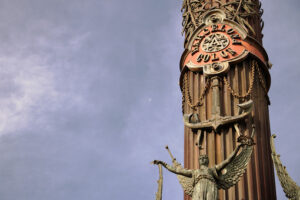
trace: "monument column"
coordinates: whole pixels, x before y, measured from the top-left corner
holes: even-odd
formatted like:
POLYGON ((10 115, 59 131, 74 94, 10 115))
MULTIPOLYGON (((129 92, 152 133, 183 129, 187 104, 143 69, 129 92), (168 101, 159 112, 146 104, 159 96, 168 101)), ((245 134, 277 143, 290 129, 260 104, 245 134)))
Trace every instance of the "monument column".
MULTIPOLYGON (((254 140, 256 144, 246 172, 237 185, 227 190, 219 190, 219 200, 276 200, 276 195, 273 164, 271 159, 269 114, 268 107, 270 103, 268 96, 268 92, 270 85, 269 63, 267 54, 262 46, 262 33, 263 23, 261 19, 262 12, 260 2, 256 0, 184 0, 182 9, 183 15, 183 32, 185 36, 184 46, 185 50, 181 58, 180 67, 181 72, 180 85, 183 96, 182 108, 184 117, 184 168, 195 169, 199 167, 198 160, 199 154, 207 154, 210 161, 209 166, 213 166, 227 158, 237 145, 237 138, 241 135, 250 135, 254 124, 255 128, 254 140), (198 148, 199 144, 201 148, 200 153, 198 148)), ((185 200, 191 199, 185 195, 185 200)))

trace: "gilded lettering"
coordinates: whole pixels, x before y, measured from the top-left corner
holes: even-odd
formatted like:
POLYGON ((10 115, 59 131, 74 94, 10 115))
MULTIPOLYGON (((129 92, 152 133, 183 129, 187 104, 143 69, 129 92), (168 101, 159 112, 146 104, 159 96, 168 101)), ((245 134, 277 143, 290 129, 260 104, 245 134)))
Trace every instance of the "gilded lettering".
POLYGON ((208 62, 210 59, 210 55, 208 54, 207 53, 204 57, 204 62, 208 62))
POLYGON ((233 56, 236 55, 236 52, 230 48, 229 48, 225 50, 233 56))
POLYGON ((229 34, 233 34, 235 32, 234 29, 230 28, 232 29, 228 29, 227 32, 229 34))
POLYGON ((242 45, 242 43, 240 41, 233 39, 232 42, 233 45, 242 45))
POLYGON ((220 53, 221 57, 226 58, 228 57, 228 55, 225 51, 221 51, 220 53))
POLYGON ((217 32, 218 30, 218 25, 212 25, 212 31, 210 32, 217 32))
POLYGON ((212 56, 212 61, 218 61, 219 59, 216 55, 216 53, 213 53, 212 56))
POLYGON ((235 34, 230 36, 232 39, 240 39, 240 36, 238 34, 235 34))
POLYGON ((201 62, 203 60, 204 56, 203 54, 200 54, 197 59, 197 62, 201 62))
POLYGON ((207 35, 211 34, 210 33, 210 32, 206 27, 204 30, 204 34, 207 35))
POLYGON ((225 27, 227 26, 223 25, 222 26, 220 30, 222 32, 226 32, 225 27))
POLYGON ((192 55, 197 54, 195 53, 199 52, 199 48, 197 47, 192 50, 192 55))
POLYGON ((191 46, 194 47, 199 47, 200 42, 199 44, 199 42, 196 43, 191 46))
POLYGON ((199 35, 194 39, 196 40, 200 40, 200 41, 205 37, 203 35, 199 35))

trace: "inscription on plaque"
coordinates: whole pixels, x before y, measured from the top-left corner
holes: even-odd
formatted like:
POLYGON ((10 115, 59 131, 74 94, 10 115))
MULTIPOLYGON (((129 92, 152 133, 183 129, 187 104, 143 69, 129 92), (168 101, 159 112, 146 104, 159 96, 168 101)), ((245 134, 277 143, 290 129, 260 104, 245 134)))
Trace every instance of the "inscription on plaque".
POLYGON ((220 58, 224 59, 228 59, 236 57, 243 52, 238 52, 238 49, 234 46, 242 46, 242 39, 238 32, 231 27, 227 25, 219 25, 215 24, 211 26, 208 26, 201 31, 195 39, 192 48, 192 56, 196 56, 197 63, 210 63, 221 60, 220 58))
MULTIPOLYGON (((231 65, 244 60, 249 56, 253 56, 253 58, 258 59, 267 67, 270 67, 268 60, 268 57, 264 49, 258 41, 251 37, 243 26, 227 18, 225 14, 220 10, 216 10, 206 13, 202 19, 202 24, 193 32, 185 46, 185 50, 181 58, 180 64, 181 74, 180 83, 182 88, 184 88, 185 75, 186 70, 194 72, 201 73, 205 76, 211 77, 227 73, 231 65)), ((190 107, 196 107, 199 105, 193 106, 190 107)))
POLYGON ((187 53, 184 57, 183 66, 187 67, 193 71, 201 71, 205 65, 210 67, 209 74, 212 70, 214 74, 215 73, 221 73, 226 71, 228 69, 226 67, 219 70, 212 68, 213 64, 220 63, 235 62, 243 59, 250 53, 254 55, 258 58, 265 63, 266 59, 259 45, 254 46, 255 42, 246 36, 246 32, 237 26, 230 24, 231 23, 218 22, 218 24, 209 24, 198 30, 195 34, 190 42, 187 53))

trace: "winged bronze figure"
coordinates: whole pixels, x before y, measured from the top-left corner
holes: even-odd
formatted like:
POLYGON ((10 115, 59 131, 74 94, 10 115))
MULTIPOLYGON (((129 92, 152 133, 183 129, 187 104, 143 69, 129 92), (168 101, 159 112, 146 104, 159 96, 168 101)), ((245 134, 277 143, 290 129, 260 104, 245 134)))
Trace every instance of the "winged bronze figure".
POLYGON ((254 127, 251 137, 243 135, 238 138, 238 142, 240 143, 227 159, 215 166, 210 168, 208 166, 209 160, 207 155, 199 155, 199 169, 194 170, 190 169, 184 169, 176 160, 169 151, 172 158, 172 165, 168 165, 168 164, 162 161, 156 160, 153 161, 153 164, 161 165, 171 172, 176 174, 183 189, 186 194, 192 197, 192 200, 218 200, 218 189, 227 189, 235 185, 239 181, 240 177, 244 174, 251 156, 253 149, 254 142, 253 141, 254 131, 254 127))
POLYGON ((285 193, 287 198, 291 200, 300 200, 300 188, 292 179, 289 175, 287 171, 285 166, 282 163, 280 159, 280 155, 278 154, 276 154, 274 142, 274 138, 276 138, 276 135, 273 135, 272 134, 270 144, 271 142, 271 156, 276 169, 277 175, 279 179, 281 185, 285 193))

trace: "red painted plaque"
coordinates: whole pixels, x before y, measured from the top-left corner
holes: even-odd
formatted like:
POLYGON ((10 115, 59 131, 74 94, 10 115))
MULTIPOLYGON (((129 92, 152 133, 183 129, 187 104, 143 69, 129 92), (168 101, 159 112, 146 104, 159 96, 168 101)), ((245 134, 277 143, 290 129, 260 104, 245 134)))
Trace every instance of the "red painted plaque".
MULTIPOLYGON (((229 23, 220 23, 208 25, 200 29, 194 37, 192 41, 189 46, 189 51, 184 56, 183 67, 187 67, 193 71, 198 71, 204 67, 211 66, 215 64, 224 65, 229 62, 239 61, 245 58, 249 53, 253 55, 263 62, 267 66, 268 59, 264 50, 259 43, 252 38, 248 37, 246 32, 240 28, 229 23)), ((220 71, 225 71, 225 69, 220 71)))

